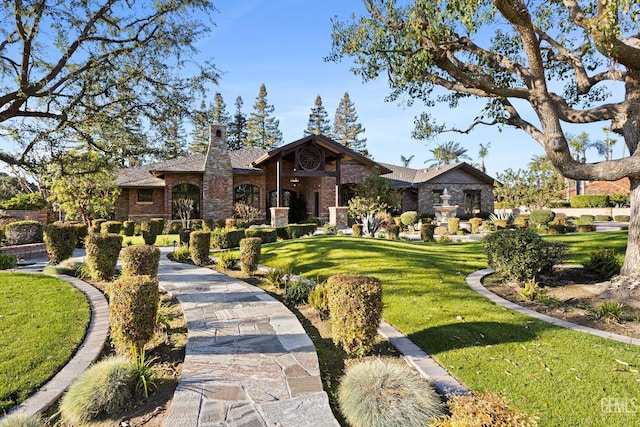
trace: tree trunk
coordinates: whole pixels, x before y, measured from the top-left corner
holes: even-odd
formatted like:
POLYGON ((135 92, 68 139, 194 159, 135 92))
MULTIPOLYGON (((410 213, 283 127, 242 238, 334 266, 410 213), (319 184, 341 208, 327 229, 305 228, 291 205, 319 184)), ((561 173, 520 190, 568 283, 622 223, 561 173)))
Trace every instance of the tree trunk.
POLYGON ((628 239, 624 264, 619 275, 640 277, 640 177, 633 177, 629 179, 631 184, 630 197, 630 217, 628 239))

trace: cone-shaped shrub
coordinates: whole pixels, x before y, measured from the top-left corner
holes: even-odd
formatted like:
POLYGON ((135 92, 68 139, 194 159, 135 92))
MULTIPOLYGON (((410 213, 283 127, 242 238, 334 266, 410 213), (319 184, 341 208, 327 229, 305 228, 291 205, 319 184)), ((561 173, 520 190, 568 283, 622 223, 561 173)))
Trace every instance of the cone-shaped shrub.
POLYGON ((199 266, 206 265, 209 261, 209 254, 211 238, 211 233, 207 231, 195 231, 190 233, 190 238, 189 249, 191 258, 195 265, 199 266))
POLYGON ((153 277, 157 277, 160 255, 160 250, 158 247, 151 245, 140 245, 136 246, 130 246, 123 248, 121 252, 122 266, 122 276, 140 276, 145 275, 153 277))
POLYGON ((444 413, 440 397, 427 381, 421 377, 404 362, 399 360, 391 360, 371 359, 352 365, 347 369, 339 387, 338 398, 341 411, 351 426, 358 427, 419 426, 429 426, 429 420, 441 417, 444 413))
POLYGON ((21 245, 42 242, 43 238, 43 225, 37 221, 29 220, 25 220, 23 221, 18 221, 10 223, 5 227, 5 237, 9 245, 21 245))
POLYGON ((332 334, 334 343, 341 346, 350 355, 362 356, 366 354, 372 349, 381 317, 382 309, 382 286, 381 281, 374 277, 354 275, 333 275, 327 281, 328 301, 332 334))
POLYGON ((116 358, 112 357, 99 362, 87 369, 73 382, 61 400, 60 405, 60 410, 63 421, 68 425, 84 425, 91 421, 96 420, 117 412, 127 407, 131 402, 134 396, 133 390, 135 386, 131 376, 130 362, 123 358, 116 358))
POLYGON ((44 228, 44 242, 45 240, 47 254, 51 265, 56 265, 72 256, 76 245, 77 237, 77 233, 75 225, 69 224, 50 224, 44 228))
POLYGON ((121 235, 113 234, 106 234, 90 233, 85 240, 85 244, 87 260, 86 263, 91 277, 96 280, 106 281, 112 278, 116 272, 116 266, 123 239, 121 235))
POLYGON ((134 236, 135 232, 135 225, 136 225, 135 221, 132 221, 128 220, 123 222, 123 234, 128 237, 134 236))
POLYGON ((162 234, 163 230, 164 230, 165 220, 162 218, 153 218, 150 220, 150 224, 153 229, 154 233, 155 231, 156 236, 162 234))
POLYGON ((240 239, 240 261, 241 269, 244 273, 251 274, 256 270, 260 259, 262 239, 258 237, 240 239))
POLYGON ((113 343, 119 353, 125 353, 135 349, 137 354, 141 354, 145 344, 153 337, 156 324, 156 316, 159 299, 159 293, 158 280, 149 276, 132 276, 130 277, 123 277, 112 283, 109 289, 110 300, 109 304, 111 337, 113 343))
POLYGON ((140 228, 144 241, 146 245, 154 245, 157 235, 157 225, 145 221, 141 223, 140 228))
POLYGON ((109 233, 118 234, 122 231, 122 223, 119 221, 107 221, 103 223, 102 223, 100 227, 101 233, 105 234, 109 233))

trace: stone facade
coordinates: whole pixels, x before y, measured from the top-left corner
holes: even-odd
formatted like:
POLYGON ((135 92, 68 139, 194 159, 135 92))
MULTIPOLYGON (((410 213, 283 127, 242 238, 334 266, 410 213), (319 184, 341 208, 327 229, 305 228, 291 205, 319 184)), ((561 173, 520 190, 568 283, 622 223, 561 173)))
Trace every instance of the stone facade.
POLYGON ((468 214, 464 210, 465 206, 465 192, 470 191, 480 191, 481 212, 493 212, 494 203, 493 186, 486 184, 478 183, 464 184, 460 183, 442 184, 432 184, 428 183, 419 187, 418 196, 418 212, 423 213, 435 213, 435 206, 433 202, 433 191, 442 191, 446 188, 448 193, 451 197, 449 201, 449 205, 458 206, 456 213, 457 216, 468 214))
POLYGON ((202 180, 202 218, 207 219, 220 220, 232 217, 233 213, 233 176, 231 162, 227 148, 226 135, 226 126, 217 124, 211 126, 211 131, 210 142, 206 158, 202 180))

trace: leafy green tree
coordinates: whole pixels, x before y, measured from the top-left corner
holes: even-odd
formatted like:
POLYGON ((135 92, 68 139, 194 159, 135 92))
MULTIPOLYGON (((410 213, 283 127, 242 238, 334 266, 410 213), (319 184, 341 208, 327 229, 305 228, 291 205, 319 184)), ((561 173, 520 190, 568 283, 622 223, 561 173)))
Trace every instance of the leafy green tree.
POLYGON ((366 156, 370 156, 366 147, 367 139, 359 136, 366 131, 359 122, 354 103, 351 100, 347 91, 345 93, 336 110, 333 125, 333 139, 346 147, 366 156))
POLYGON ((356 194, 362 198, 373 200, 378 200, 382 203, 390 208, 394 208, 400 206, 402 199, 402 192, 392 186, 391 181, 381 176, 381 172, 378 168, 374 168, 372 174, 368 176, 356 185, 356 194))
POLYGON ((230 121, 227 136, 228 134, 227 140, 229 151, 237 150, 246 146, 246 141, 248 132, 247 127, 247 119, 244 113, 242 112, 243 102, 242 98, 238 96, 235 102, 236 110, 232 120, 230 121))
POLYGON ((20 192, 33 192, 37 190, 37 188, 35 185, 25 182, 21 182, 17 175, 10 175, 6 173, 0 172, 0 201, 10 199, 20 192))
POLYGON ((470 160, 470 157, 466 153, 467 149, 460 146, 460 144, 450 141, 443 144, 438 144, 435 148, 430 150, 432 154, 433 158, 426 161, 427 162, 432 162, 432 166, 439 166, 461 161, 463 159, 470 160))
MULTIPOLYGON (((364 0, 366 14, 346 22, 335 21, 332 34, 334 47, 329 59, 339 60, 346 55, 354 58, 353 70, 366 81, 387 76, 391 89, 390 99, 422 100, 429 109, 445 103, 454 108, 471 98, 486 100, 485 106, 467 126, 447 126, 425 111, 417 120, 416 136, 427 137, 446 131, 469 132, 479 125, 509 126, 521 130, 542 146, 554 167, 565 177, 577 180, 612 181, 627 177, 631 180, 631 210, 636 211, 640 202, 640 122, 637 118, 640 110, 636 101, 640 96, 640 40, 637 21, 640 5, 636 0, 596 1, 529 2, 504 0, 474 1, 417 0, 400 4, 384 0, 364 0), (565 131, 567 124, 603 123, 610 124, 612 131, 622 136, 630 154, 626 157, 593 163, 577 161, 571 154, 565 131), (614 83, 623 94, 615 99, 610 96, 614 83)), ((632 215, 624 266, 621 276, 640 276, 640 215, 632 215)))
POLYGON ((258 95, 252 111, 247 121, 247 134, 246 145, 258 147, 265 149, 272 149, 282 143, 282 134, 279 128, 279 120, 272 116, 275 110, 274 106, 268 103, 267 98, 267 90, 263 83, 260 87, 258 95))
POLYGON ((564 179, 553 167, 550 161, 544 156, 534 156, 529 164, 529 168, 515 170, 508 168, 503 173, 498 173, 494 189, 494 193, 496 200, 496 205, 505 208, 514 208, 522 206, 526 206, 532 209, 540 209, 548 206, 550 202, 562 199, 565 186, 564 179))
POLYGON ((331 138, 331 127, 327 112, 323 105, 320 95, 317 95, 314 105, 311 110, 307 127, 304 131, 304 136, 313 135, 323 135, 331 138))
POLYGON ((52 203, 54 209, 63 211, 67 219, 74 219, 81 218, 84 223, 89 225, 93 219, 108 217, 113 211, 120 189, 115 183, 116 174, 115 169, 109 168, 95 169, 95 164, 103 164, 97 152, 81 152, 73 150, 67 154, 68 158, 66 162, 57 164, 51 164, 46 177, 47 186, 49 190, 48 201, 52 203))
POLYGON ((215 9, 211 0, 187 0, 178 2, 171 0, 141 0, 134 3, 123 0, 92 0, 77 2, 35 0, 27 2, 3 2, 0 6, 0 20, 4 23, 0 37, 0 134, 16 149, 0 151, 0 162, 33 168, 53 157, 62 156, 81 142, 84 148, 101 152, 101 157, 126 159, 139 154, 138 150, 154 154, 163 148, 152 145, 162 140, 157 137, 175 110, 187 112, 193 101, 193 94, 202 89, 206 83, 217 81, 219 71, 208 61, 191 61, 197 52, 196 45, 210 30, 210 26, 198 17, 209 17, 215 9), (145 131, 128 139, 130 122, 144 123, 145 131), (143 138, 144 144, 133 144, 133 139, 143 138), (199 64, 200 68, 192 72, 193 63, 199 64))

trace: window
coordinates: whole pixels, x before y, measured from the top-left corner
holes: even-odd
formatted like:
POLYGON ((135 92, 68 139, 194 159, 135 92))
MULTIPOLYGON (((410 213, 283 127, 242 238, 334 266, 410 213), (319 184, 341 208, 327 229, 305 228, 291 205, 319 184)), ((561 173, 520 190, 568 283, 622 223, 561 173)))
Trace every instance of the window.
MULTIPOLYGON (((200 189, 197 185, 190 184, 184 183, 186 184, 180 184, 172 188, 172 201, 174 202, 180 199, 189 199, 193 200, 193 209, 192 213, 191 218, 201 218, 200 213, 200 189)), ((180 218, 175 207, 172 202, 172 219, 180 219, 180 218)))
POLYGON ((153 201, 153 190, 151 189, 138 189, 137 192, 137 202, 140 203, 152 203, 153 201))
POLYGON ((481 212, 481 190, 464 190, 464 210, 465 214, 473 214, 481 212))
POLYGON ((243 184, 236 187, 234 191, 234 203, 244 203, 255 208, 260 209, 260 191, 259 187, 254 185, 248 184, 243 184))
POLYGON ((443 189, 435 189, 433 190, 432 191, 432 204, 435 205, 442 205, 443 203, 442 197, 443 193, 443 189))

